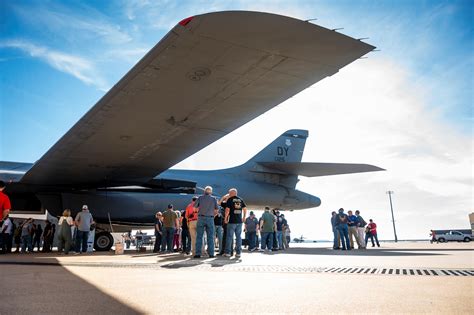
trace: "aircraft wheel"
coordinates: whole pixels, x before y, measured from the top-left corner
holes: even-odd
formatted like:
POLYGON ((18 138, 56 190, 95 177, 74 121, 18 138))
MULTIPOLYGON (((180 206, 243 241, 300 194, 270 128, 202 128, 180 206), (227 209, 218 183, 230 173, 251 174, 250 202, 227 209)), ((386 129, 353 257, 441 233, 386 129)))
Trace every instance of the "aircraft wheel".
POLYGON ((111 248, 113 244, 113 236, 108 232, 104 231, 102 232, 96 233, 94 243, 94 249, 97 251, 109 251, 111 248))

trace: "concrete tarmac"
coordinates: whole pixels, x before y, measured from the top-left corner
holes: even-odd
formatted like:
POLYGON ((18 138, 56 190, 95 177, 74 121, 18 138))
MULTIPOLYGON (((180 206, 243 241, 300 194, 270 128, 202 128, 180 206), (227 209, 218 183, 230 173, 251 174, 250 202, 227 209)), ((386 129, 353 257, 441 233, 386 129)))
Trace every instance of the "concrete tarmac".
POLYGON ((171 314, 175 313, 210 314, 277 314, 349 314, 383 313, 404 314, 471 314, 474 307, 474 245, 461 243, 435 244, 402 242, 397 244, 383 242, 381 248, 343 252, 326 248, 327 244, 299 244, 286 251, 270 254, 244 252, 240 260, 224 258, 194 260, 180 254, 159 255, 130 251, 123 255, 114 255, 110 253, 95 253, 91 255, 15 254, 0 256, 0 314, 171 314))

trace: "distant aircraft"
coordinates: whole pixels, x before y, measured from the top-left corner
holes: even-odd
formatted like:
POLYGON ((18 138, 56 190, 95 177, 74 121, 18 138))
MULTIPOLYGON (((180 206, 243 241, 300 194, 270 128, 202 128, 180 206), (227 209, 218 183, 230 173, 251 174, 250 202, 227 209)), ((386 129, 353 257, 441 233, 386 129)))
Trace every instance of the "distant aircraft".
MULTIPOLYGON (((339 69, 371 51, 374 47, 355 39, 304 21, 267 13, 236 11, 201 14, 180 22, 44 155, 35 163, 0 162, 0 178, 8 183, 6 193, 11 197, 13 211, 39 213, 46 211, 58 216, 66 207, 78 212, 82 204, 88 204, 98 225, 95 243, 96 250, 109 250, 113 243, 108 224, 113 224, 116 231, 128 231, 132 227, 153 223, 155 211, 165 209, 166 204, 173 203, 176 209, 184 209, 193 195, 206 185, 213 185, 215 195, 224 195, 230 187, 237 187, 251 209, 260 209, 267 206, 290 210, 320 206, 319 198, 295 189, 299 176, 322 176, 383 170, 374 166, 362 164, 302 163, 301 160, 308 132, 304 130, 288 130, 244 165, 224 170, 200 171, 169 169, 174 165, 249 121, 324 78, 335 74, 339 69)), ((234 151, 223 152, 222 156, 239 153, 238 145, 234 151)))

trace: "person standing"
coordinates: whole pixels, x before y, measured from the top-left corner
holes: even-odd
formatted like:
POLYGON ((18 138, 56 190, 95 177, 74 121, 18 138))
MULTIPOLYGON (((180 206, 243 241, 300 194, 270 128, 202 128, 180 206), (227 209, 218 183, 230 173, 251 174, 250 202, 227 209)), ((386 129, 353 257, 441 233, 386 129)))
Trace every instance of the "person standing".
POLYGON ((20 251, 21 241, 21 237, 22 225, 20 224, 14 229, 13 236, 13 237, 15 245, 16 248, 15 253, 19 253, 20 251))
POLYGON ((338 231, 337 228, 336 220, 337 214, 334 210, 332 213, 331 221, 332 229, 334 237, 333 242, 333 249, 335 250, 339 250, 340 248, 340 236, 338 231))
POLYGON ((9 217, 9 216, 8 212, 4 218, 3 223, 1 227, 2 240, 3 240, 1 249, 2 253, 11 253, 12 247, 12 238, 14 230, 13 227, 13 223, 9 217))
POLYGON ((228 223, 227 230, 227 237, 224 256, 230 257, 230 255, 232 244, 232 240, 235 233, 236 243, 236 253, 235 257, 239 258, 241 256, 242 242, 242 223, 246 221, 247 210, 246 205, 244 200, 237 195, 238 194, 237 189, 231 188, 229 191, 229 197, 226 202, 225 215, 224 221, 228 223))
MULTIPOLYGON (((275 229, 273 233, 273 245, 272 250, 274 251, 278 251, 279 248, 278 243, 277 233, 277 229, 275 229)), ((277 225, 277 219, 279 215, 279 210, 275 208, 273 210, 272 208, 272 213, 275 217, 276 223, 277 225)))
MULTIPOLYGON (((222 242, 223 246, 221 251, 220 251, 218 255, 224 255, 225 248, 227 240, 227 224, 223 218, 223 235, 222 242)), ((220 207, 223 211, 222 215, 225 216, 225 211, 227 199, 229 198, 229 194, 224 194, 226 195, 222 196, 218 203, 220 207)), ((233 240, 232 238, 231 255, 233 255, 233 240)))
POLYGON ((365 227, 367 224, 366 222, 360 214, 360 211, 356 209, 355 213, 357 217, 357 231, 359 240, 361 244, 360 244, 362 249, 366 249, 366 245, 364 233, 365 231, 365 227))
POLYGON ((162 213, 158 211, 155 215, 155 222, 154 226, 155 242, 153 252, 157 254, 160 250, 161 245, 162 241, 163 228, 162 219, 162 213))
POLYGON ((75 224, 71 216, 71 210, 67 209, 63 211, 63 215, 60 218, 58 224, 59 233, 58 238, 59 243, 58 244, 58 252, 62 252, 64 250, 65 255, 68 255, 71 247, 72 239, 72 231, 71 227, 75 224))
POLYGON ((368 238, 370 238, 372 243, 372 247, 375 247, 374 240, 375 237, 375 240, 378 248, 379 247, 380 247, 377 234, 377 227, 376 222, 375 224, 372 219, 369 220, 369 224, 367 226, 367 230, 365 240, 366 245, 368 241, 368 238))
POLYGON ((194 207, 197 212, 198 210, 197 232, 196 243, 196 253, 193 258, 200 258, 202 253, 203 241, 204 230, 206 231, 208 250, 209 257, 214 257, 214 236, 215 234, 214 217, 218 210, 219 210, 217 200, 212 194, 212 186, 206 186, 205 188, 204 195, 201 195, 196 201, 194 207))
POLYGON ((344 209, 340 208, 336 217, 336 226, 340 236, 342 246, 342 250, 351 250, 351 248, 348 233, 348 216, 344 213, 344 209))
POLYGON ((89 233, 91 229, 91 225, 93 224, 93 218, 89 210, 87 205, 83 205, 82 211, 77 214, 75 219, 75 223, 77 227, 76 232, 76 254, 81 254, 81 246, 82 248, 82 252, 85 253, 87 252, 89 233))
POLYGON ((436 238, 436 232, 434 230, 430 230, 430 235, 431 239, 430 242, 431 244, 435 242, 437 242, 438 244, 438 242, 436 238))
POLYGON ((285 233, 286 244, 286 248, 289 248, 289 245, 291 241, 291 231, 289 226, 287 223, 285 233))
POLYGON ((218 245, 218 253, 223 253, 224 248, 223 239, 224 230, 223 229, 223 222, 224 220, 223 211, 222 207, 219 207, 219 210, 214 218, 214 222, 216 233, 216 237, 218 245))
POLYGON ((26 253, 26 249, 30 253, 33 251, 32 246, 32 239, 33 223, 33 219, 30 218, 26 220, 25 221, 22 226, 21 239, 22 242, 21 253, 26 253))
POLYGON ((362 248, 360 241, 358 237, 357 228, 357 216, 353 214, 353 213, 350 209, 348 212, 348 232, 351 248, 352 249, 354 249, 354 243, 353 238, 355 238, 358 248, 362 248))
POLYGON ((249 216, 245 221, 245 231, 247 234, 248 246, 248 250, 251 252, 255 250, 256 248, 256 237, 257 231, 259 228, 259 224, 258 220, 255 216, 253 211, 250 211, 250 215, 249 216))
POLYGON ((6 186, 5 182, 1 181, 0 182, 0 226, 3 221, 9 213, 11 209, 11 203, 9 198, 3 191, 5 190, 6 186))
MULTIPOLYGON (((130 249, 131 241, 131 237, 130 232, 127 232, 122 235, 124 241, 126 245, 126 249, 130 249)), ((160 239, 160 243, 161 245, 161 241, 160 239)))
POLYGON ((181 216, 181 234, 182 252, 187 255, 189 255, 191 248, 191 243, 189 230, 188 223, 187 219, 185 215, 186 210, 183 210, 181 216))
POLYGON ((283 250, 283 222, 284 218, 280 213, 278 210, 276 213, 276 217, 277 221, 276 223, 277 227, 276 234, 277 246, 278 250, 283 250))
POLYGON ((46 219, 45 229, 44 227, 43 234, 43 245, 42 252, 50 252, 50 244, 52 244, 52 223, 47 220, 46 219))
POLYGON ((179 219, 177 214, 174 210, 172 204, 169 204, 166 211, 163 214, 163 230, 161 250, 163 252, 168 251, 166 252, 173 253, 173 244, 174 236, 176 229, 179 229, 179 219))
POLYGON ((191 203, 186 207, 186 211, 185 216, 186 216, 189 233, 191 241, 191 250, 192 256, 196 256, 196 240, 197 226, 198 212, 194 207, 195 202, 197 199, 196 195, 192 199, 191 203))
POLYGON ((273 244, 273 234, 276 229, 276 218, 270 211, 270 207, 265 207, 265 211, 262 216, 260 220, 261 224, 260 223, 261 241, 261 250, 272 252, 273 244))
POLYGON ((34 248, 37 247, 37 251, 40 252, 41 243, 41 239, 43 231, 42 227, 40 223, 38 223, 34 231, 33 242, 33 250, 34 252, 34 248))

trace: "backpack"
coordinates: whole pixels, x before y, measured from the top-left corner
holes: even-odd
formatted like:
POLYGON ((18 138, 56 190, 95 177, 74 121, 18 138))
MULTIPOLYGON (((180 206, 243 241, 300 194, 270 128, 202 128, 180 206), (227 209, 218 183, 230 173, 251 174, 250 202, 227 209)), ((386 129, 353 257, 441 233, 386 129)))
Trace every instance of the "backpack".
POLYGON ((361 217, 359 217, 360 228, 361 227, 365 227, 367 224, 367 222, 361 217))

